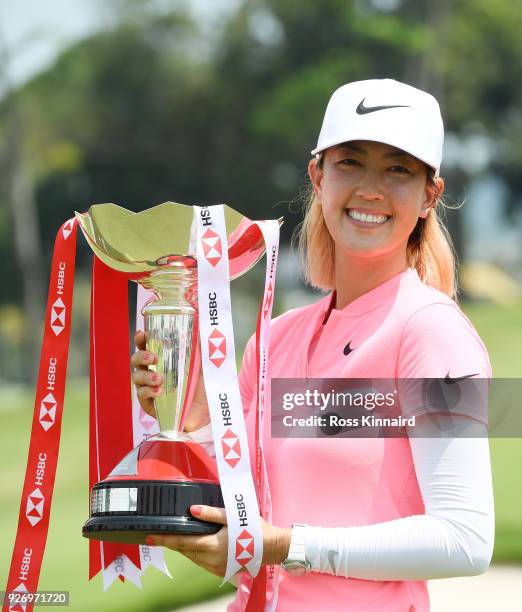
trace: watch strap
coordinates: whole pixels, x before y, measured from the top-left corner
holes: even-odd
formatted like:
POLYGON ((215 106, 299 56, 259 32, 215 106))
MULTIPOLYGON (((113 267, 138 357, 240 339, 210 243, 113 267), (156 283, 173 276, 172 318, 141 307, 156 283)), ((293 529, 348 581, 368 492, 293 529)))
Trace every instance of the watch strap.
POLYGON ((305 532, 308 525, 304 524, 293 524, 289 552, 287 558, 282 563, 283 568, 288 570, 302 568, 302 571, 309 571, 311 566, 305 555, 305 532))

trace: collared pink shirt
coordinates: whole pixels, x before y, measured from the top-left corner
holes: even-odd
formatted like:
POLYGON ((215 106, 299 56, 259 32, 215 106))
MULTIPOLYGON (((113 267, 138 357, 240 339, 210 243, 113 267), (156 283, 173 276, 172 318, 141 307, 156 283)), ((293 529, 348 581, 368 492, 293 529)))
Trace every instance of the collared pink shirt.
MULTIPOLYGON (((312 305, 290 311, 273 320, 271 328, 268 377, 289 378, 436 378, 464 376, 473 372, 484 378, 491 378, 492 372, 487 350, 470 321, 451 298, 421 282, 416 271, 409 268, 355 300, 342 310, 333 309, 324 325, 323 321, 333 299, 331 294, 312 305), (351 351, 344 351, 349 342, 351 351)), ((268 411, 265 427, 264 447, 273 508, 273 524, 286 528, 296 522, 325 527, 345 527, 375 524, 425 512, 407 438, 348 438, 328 439, 271 438, 270 433, 270 416, 268 411)), ((313 572, 293 577, 282 570, 278 608, 283 612, 345 612, 424 612, 430 610, 426 581, 386 581, 353 579, 313 572)), ((240 378, 241 391, 249 434, 253 435, 255 414, 255 341, 252 337, 246 347, 240 378)), ((241 585, 235 600, 228 608, 229 612, 243 611, 249 593, 241 585)), ((251 437, 251 454, 255 445, 251 437)))

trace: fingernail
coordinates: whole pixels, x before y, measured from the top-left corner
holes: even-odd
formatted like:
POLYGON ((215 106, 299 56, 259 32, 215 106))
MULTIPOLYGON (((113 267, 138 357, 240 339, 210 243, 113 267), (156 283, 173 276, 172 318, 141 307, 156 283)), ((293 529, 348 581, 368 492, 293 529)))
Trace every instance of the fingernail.
POLYGON ((147 362, 151 362, 152 360, 152 355, 150 353, 146 353, 144 356, 144 360, 147 362))
POLYGON ((150 535, 145 538, 145 540, 146 544, 150 546, 154 545, 154 540, 153 536, 150 535))
POLYGON ((159 376, 156 374, 155 373, 152 377, 152 381, 154 382, 158 382, 159 380, 159 376))
POLYGON ((190 511, 192 515, 196 516, 200 515, 202 511, 202 507, 198 505, 193 505, 190 507, 190 511))

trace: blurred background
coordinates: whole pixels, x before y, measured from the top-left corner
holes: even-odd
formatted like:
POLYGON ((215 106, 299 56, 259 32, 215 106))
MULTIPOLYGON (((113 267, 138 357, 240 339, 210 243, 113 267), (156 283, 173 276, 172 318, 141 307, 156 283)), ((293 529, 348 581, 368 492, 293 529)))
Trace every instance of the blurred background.
MULTIPOLYGON (((93 203, 114 202, 136 212, 168 200, 209 204, 225 202, 255 219, 285 217, 275 313, 319 298, 303 285, 289 237, 299 221, 307 186, 306 168, 330 94, 341 84, 357 79, 393 77, 432 92, 440 102, 446 127, 444 162, 448 208, 445 215, 460 261, 460 303, 487 344, 496 377, 522 377, 522 41, 522 6, 511 0, 165 0, 4 0, 0 5, 0 348, 0 508, 0 580, 5 584, 14 536, 26 460, 52 246, 57 228, 76 211, 84 211, 93 203)), ((172 552, 166 556, 175 582, 150 569, 144 578, 145 592, 118 583, 103 595, 99 578, 87 584, 87 546, 79 532, 87 512, 88 329, 90 250, 79 238, 72 340, 60 462, 47 551, 39 588, 70 590, 72 609, 165 610, 218 595, 218 581, 189 565, 172 552)), ((491 439, 497 522, 494 564, 522 564, 521 439, 491 439)), ((262 284, 261 265, 234 285, 238 354, 254 328, 262 284)))

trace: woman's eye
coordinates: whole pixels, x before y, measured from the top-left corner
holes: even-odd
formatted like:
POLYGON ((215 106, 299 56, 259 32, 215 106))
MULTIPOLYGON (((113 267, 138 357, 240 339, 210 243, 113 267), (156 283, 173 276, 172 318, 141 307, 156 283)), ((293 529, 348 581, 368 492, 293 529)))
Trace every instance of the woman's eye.
POLYGON ((398 165, 396 165, 389 168, 390 171, 396 173, 407 174, 411 174, 411 171, 406 167, 398 165))
POLYGON ((339 160, 338 164, 353 166, 360 165, 358 161, 359 160, 357 160, 353 158, 346 158, 339 160))

